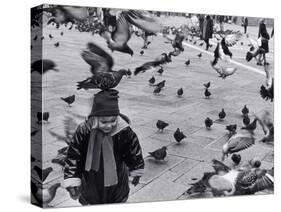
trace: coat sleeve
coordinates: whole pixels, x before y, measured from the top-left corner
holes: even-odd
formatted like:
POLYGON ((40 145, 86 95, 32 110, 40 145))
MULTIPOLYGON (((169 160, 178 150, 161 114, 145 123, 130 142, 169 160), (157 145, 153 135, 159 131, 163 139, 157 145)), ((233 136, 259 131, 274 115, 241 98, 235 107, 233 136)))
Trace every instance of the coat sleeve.
POLYGON ((143 172, 144 166, 144 161, 143 159, 141 147, 137 136, 133 130, 129 127, 124 130, 121 136, 124 143, 123 156, 123 158, 126 164, 129 168, 129 170, 131 173, 135 173, 136 175, 141 176, 143 172))
POLYGON ((81 184, 81 175, 83 167, 82 168, 81 159, 82 161, 81 152, 81 148, 82 144, 85 140, 87 131, 85 123, 83 123, 78 126, 76 131, 69 145, 67 155, 65 160, 64 175, 64 181, 63 183, 65 188, 69 187, 80 186, 81 184))

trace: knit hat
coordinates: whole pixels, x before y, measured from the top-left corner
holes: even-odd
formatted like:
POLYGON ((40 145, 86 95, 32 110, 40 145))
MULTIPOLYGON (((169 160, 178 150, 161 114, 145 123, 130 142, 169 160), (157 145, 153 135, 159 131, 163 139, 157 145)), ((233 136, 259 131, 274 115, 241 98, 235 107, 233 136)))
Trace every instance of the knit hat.
POLYGON ((116 90, 110 89, 112 90, 103 90, 96 94, 95 95, 94 97, 92 109, 90 114, 89 117, 92 116, 115 116, 119 115, 120 111, 119 113, 118 98, 119 98, 118 94, 118 91, 116 90))

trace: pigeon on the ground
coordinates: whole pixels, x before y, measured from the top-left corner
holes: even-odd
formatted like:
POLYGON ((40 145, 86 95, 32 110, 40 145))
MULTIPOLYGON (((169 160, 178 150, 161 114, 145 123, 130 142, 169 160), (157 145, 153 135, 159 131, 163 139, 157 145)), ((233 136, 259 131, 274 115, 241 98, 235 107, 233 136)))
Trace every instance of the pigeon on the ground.
POLYGON ((144 53, 144 51, 142 49, 140 52, 140 55, 143 55, 144 53))
POLYGON ((153 85, 154 86, 161 88, 161 89, 165 87, 166 80, 162 80, 162 81, 158 83, 153 85))
POLYGON ((200 53, 197 55, 199 59, 200 58, 202 57, 202 53, 200 53))
POLYGON ((168 147, 164 146, 163 147, 152 152, 148 152, 150 156, 154 158, 154 159, 158 161, 163 160, 164 160, 167 155, 167 148, 168 147))
POLYGON ((220 120, 223 120, 226 116, 226 114, 223 107, 222 109, 219 113, 218 115, 220 120))
POLYGON ((42 59, 34 61, 31 65, 31 73, 36 72, 38 72, 40 74, 44 74, 50 70, 53 70, 57 72, 59 71, 55 62, 51 60, 45 59, 42 59))
POLYGON ((239 154, 234 154, 236 153, 232 154, 231 159, 233 161, 235 165, 239 165, 241 161, 241 155, 239 154))
POLYGON ((61 101, 62 100, 67 103, 69 107, 70 107, 73 102, 74 104, 75 99, 75 95, 70 95, 72 96, 65 97, 61 97, 61 101))
POLYGON ((242 116, 248 115, 249 111, 249 108, 248 110, 247 105, 244 105, 244 106, 241 112, 242 112, 242 116))
POLYGON ((186 66, 189 66, 191 61, 190 60, 189 58, 185 63, 186 66))
POLYGON ((246 126, 250 124, 250 119, 248 115, 249 114, 245 114, 243 117, 243 124, 246 126))
POLYGON ((213 120, 208 117, 205 119, 205 125, 207 129, 210 129, 213 124, 213 120))
POLYGON ((50 39, 54 38, 51 33, 50 35, 49 33, 49 37, 50 39))
POLYGON ((204 94, 206 99, 209 99, 211 95, 212 95, 210 91, 206 88, 204 94))
POLYGON ((161 133, 164 129, 165 128, 170 125, 166 122, 161 120, 158 120, 156 124, 157 129, 158 129, 161 133))
POLYGON ((164 71, 163 67, 160 67, 160 70, 159 68, 157 72, 161 75, 162 75, 164 71))
POLYGON ((182 97, 183 93, 183 88, 179 88, 177 91, 177 95, 178 97, 182 97))
POLYGON ((156 86, 153 92, 155 95, 159 95, 159 94, 162 90, 163 87, 159 86, 156 86))
POLYGON ((106 90, 111 89, 115 87, 119 84, 121 80, 124 75, 127 75, 128 71, 129 70, 123 69, 122 69, 118 71, 113 71, 112 68, 114 64, 114 61, 112 57, 100 47, 93 43, 88 43, 88 49, 83 51, 81 55, 82 57, 91 67, 92 76, 83 81, 77 82, 77 89, 95 89, 100 88, 98 89, 106 90))
POLYGON ((62 32, 60 34, 62 37, 64 33, 62 32))
POLYGON ((54 45, 55 47, 59 47, 60 43, 58 42, 57 41, 54 45))
POLYGON ((156 80, 154 76, 152 76, 149 80, 149 84, 152 85, 154 84, 156 80))
POLYGON ((173 135, 176 141, 179 143, 185 138, 186 138, 186 134, 185 136, 184 133, 181 131, 180 130, 178 127, 177 129, 174 133, 173 135))

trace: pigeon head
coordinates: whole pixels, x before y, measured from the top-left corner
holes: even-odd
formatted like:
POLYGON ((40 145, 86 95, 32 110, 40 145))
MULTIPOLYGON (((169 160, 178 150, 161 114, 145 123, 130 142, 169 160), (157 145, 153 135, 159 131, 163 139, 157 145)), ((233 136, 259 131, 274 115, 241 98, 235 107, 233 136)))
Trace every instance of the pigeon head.
POLYGON ((259 168, 261 166, 261 162, 260 159, 256 158, 254 158, 250 160, 249 163, 253 168, 259 168))

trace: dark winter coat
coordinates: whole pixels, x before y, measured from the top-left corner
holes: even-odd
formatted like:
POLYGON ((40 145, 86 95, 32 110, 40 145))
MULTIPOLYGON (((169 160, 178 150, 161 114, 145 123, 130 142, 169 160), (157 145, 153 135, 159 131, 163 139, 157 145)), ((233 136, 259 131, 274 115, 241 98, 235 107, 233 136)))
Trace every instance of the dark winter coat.
POLYGON ((262 42, 261 49, 262 47, 265 51, 265 53, 268 53, 269 52, 269 48, 268 41, 270 38, 270 37, 267 31, 265 23, 261 23, 259 26, 259 30, 258 37, 262 37, 262 42))
POLYGON ((100 162, 100 169, 98 172, 90 171, 91 172, 85 171, 85 165, 88 145, 91 129, 89 122, 87 121, 79 125, 73 138, 69 146, 64 173, 64 179, 81 179, 81 186, 82 190, 80 199, 79 200, 82 205, 91 204, 115 203, 122 202, 128 198, 129 191, 128 172, 144 168, 144 162, 140 145, 137 136, 129 126, 112 136, 113 142, 114 154, 116 163, 118 179, 118 184, 108 187, 104 187, 103 165, 103 161, 100 162))

